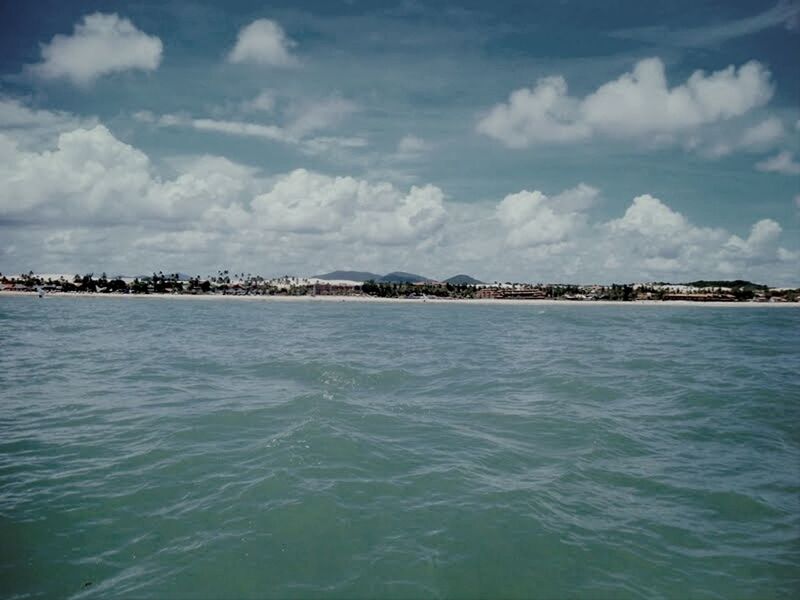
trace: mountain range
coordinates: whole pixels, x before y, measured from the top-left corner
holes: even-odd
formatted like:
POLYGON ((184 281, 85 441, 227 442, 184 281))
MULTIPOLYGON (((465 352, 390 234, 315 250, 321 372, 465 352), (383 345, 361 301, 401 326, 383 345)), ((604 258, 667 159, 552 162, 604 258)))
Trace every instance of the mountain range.
MULTIPOLYGON (((368 281, 373 281, 377 283, 418 283, 428 281, 433 281, 431 278, 416 274, 399 271, 392 272, 384 275, 368 272, 344 270, 337 270, 331 272, 314 276, 314 278, 325 280, 342 280, 363 282, 368 281)), ((442 282, 460 285, 467 284, 478 284, 482 282, 468 275, 462 274, 458 274, 442 282)))

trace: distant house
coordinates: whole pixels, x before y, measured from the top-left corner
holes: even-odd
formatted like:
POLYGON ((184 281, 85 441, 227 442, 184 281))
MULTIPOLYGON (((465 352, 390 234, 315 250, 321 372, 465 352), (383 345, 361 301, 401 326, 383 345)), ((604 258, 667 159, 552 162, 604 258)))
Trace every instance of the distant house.
POLYGON ((537 288, 524 288, 522 289, 512 289, 502 290, 498 297, 504 299, 546 299, 547 296, 544 290, 537 288))
POLYGON ((35 290, 31 287, 21 283, 7 283, 2 285, 5 291, 26 292, 31 292, 35 290))
POLYGON ((354 291, 354 286, 350 285, 323 283, 315 283, 311 290, 312 294, 319 295, 335 295, 339 296, 348 295, 352 295, 354 291))
POLYGON ((732 302, 737 299, 732 294, 722 293, 670 293, 663 296, 663 300, 678 300, 700 302, 707 302, 711 301, 724 302, 732 302))
POLYGON ((475 293, 474 297, 480 299, 493 299, 499 297, 500 291, 496 288, 486 287, 484 288, 478 289, 475 293))

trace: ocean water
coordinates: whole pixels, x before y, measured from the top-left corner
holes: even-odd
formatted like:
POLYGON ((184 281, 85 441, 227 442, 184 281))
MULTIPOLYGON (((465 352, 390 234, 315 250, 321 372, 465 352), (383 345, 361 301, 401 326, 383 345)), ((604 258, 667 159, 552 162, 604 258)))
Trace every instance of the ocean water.
POLYGON ((800 595, 800 309, 622 306, 511 306, 207 300, 0 297, 0 598, 788 598, 800 595))

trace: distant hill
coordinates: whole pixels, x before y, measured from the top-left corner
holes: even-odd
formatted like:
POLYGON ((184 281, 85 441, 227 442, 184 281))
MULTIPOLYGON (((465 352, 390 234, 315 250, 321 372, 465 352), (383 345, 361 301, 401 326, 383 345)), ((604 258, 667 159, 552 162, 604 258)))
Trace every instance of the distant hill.
POLYGON ((429 278, 420 275, 398 271, 389 273, 375 280, 376 282, 385 283, 416 283, 429 281, 429 278))
POLYGON ((429 278, 416 274, 398 271, 383 275, 367 272, 340 270, 314 276, 314 278, 325 280, 344 280, 364 282, 369 281, 374 281, 380 283, 413 283, 429 281, 429 278))
POLYGON ((744 280, 699 280, 684 284, 687 285, 702 288, 737 288, 755 290, 764 290, 768 289, 767 286, 744 280))
POLYGON ((378 274, 367 272, 338 270, 328 273, 314 276, 314 278, 325 280, 335 280, 358 281, 363 282, 372 280, 376 281, 380 280, 382 276, 378 274))
POLYGON ((448 283, 456 285, 475 285, 485 283, 465 274, 459 274, 444 280, 444 283, 448 283))

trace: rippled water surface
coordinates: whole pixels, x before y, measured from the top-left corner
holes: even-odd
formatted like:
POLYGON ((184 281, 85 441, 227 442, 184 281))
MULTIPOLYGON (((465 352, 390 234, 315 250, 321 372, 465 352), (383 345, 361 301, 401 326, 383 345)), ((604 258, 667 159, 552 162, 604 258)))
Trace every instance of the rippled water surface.
POLYGON ((0 297, 0 596, 77 598, 412 597, 762 598, 799 596, 800 578, 800 309, 621 306, 513 306, 235 301, 0 297))

